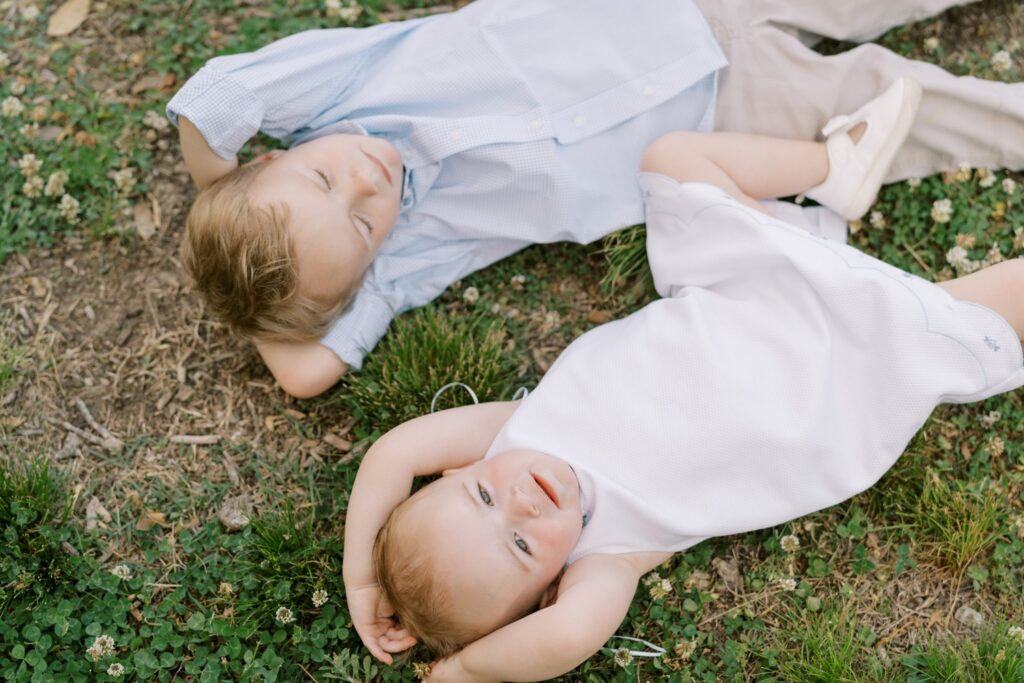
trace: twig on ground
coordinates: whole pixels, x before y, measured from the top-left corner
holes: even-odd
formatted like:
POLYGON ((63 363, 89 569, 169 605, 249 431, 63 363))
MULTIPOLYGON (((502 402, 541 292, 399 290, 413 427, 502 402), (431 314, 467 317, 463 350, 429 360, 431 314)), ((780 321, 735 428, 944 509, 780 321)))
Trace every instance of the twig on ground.
POLYGON ((123 450, 124 446, 123 442, 112 434, 109 430, 97 422, 81 398, 77 398, 75 403, 82 415, 93 430, 102 436, 106 443, 104 446, 107 450, 119 451, 123 450))
POLYGON ((107 440, 81 429, 66 421, 47 416, 45 419, 52 424, 59 426, 72 433, 91 443, 107 450, 118 450, 123 446, 119 441, 117 449, 111 448, 112 444, 107 440))
POLYGON ((213 445, 218 443, 222 438, 218 435, 174 435, 169 438, 170 443, 190 445, 213 445))

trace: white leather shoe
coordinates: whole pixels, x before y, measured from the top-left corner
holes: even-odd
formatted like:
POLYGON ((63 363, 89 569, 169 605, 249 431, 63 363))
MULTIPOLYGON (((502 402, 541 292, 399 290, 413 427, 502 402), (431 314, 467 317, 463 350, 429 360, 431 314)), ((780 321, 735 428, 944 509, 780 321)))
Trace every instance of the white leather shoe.
POLYGON ((823 129, 830 166, 828 176, 823 183, 806 192, 806 196, 832 209, 848 220, 860 219, 874 202, 883 180, 897 152, 907 137, 921 100, 922 90, 918 83, 908 78, 899 78, 887 90, 852 114, 833 117, 823 129), (866 128, 858 143, 853 142, 847 132, 861 123, 866 123, 866 128))

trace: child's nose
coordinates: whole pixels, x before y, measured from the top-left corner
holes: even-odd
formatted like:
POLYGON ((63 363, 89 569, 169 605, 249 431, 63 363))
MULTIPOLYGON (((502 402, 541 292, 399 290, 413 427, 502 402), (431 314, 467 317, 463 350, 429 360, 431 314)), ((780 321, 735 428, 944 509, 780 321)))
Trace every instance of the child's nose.
POLYGON ((513 490, 513 495, 512 497, 515 511, 520 514, 530 517, 535 517, 539 516, 540 512, 539 508, 532 498, 519 486, 515 486, 513 490))
POLYGON ((371 196, 375 194, 379 191, 379 179, 371 171, 363 169, 359 167, 353 167, 350 173, 349 183, 353 194, 357 197, 371 196))

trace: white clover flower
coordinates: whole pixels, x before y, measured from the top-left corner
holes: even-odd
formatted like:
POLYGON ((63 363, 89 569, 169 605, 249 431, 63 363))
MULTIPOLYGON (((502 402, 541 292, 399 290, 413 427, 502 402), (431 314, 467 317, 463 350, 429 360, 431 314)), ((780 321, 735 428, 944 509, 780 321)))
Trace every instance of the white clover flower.
POLYGON ((19 129, 19 135, 29 140, 37 139, 40 129, 38 123, 31 123, 22 125, 19 129))
POLYGON ((615 650, 613 658, 615 664, 620 667, 624 668, 629 666, 633 660, 633 655, 628 649, 623 647, 615 650))
POLYGON ((1011 626, 1006 634, 1019 640, 1022 645, 1024 645, 1024 628, 1017 626, 1011 626))
POLYGON ((125 670, 124 666, 120 663, 114 662, 107 669, 106 673, 112 677, 117 678, 121 677, 124 674, 125 670))
POLYGON ((153 110, 147 110, 144 116, 143 124, 157 131, 164 131, 169 127, 170 123, 166 117, 153 110))
POLYGON ((797 551, 800 547, 800 543, 799 539, 796 535, 790 534, 782 537, 780 540, 780 547, 786 552, 792 553, 797 551))
POLYGON ((32 176, 26 180, 22 187, 22 193, 29 198, 35 198, 40 196, 43 188, 43 180, 37 176, 32 176))
POLYGON ((465 289, 462 297, 464 301, 470 304, 475 303, 479 299, 480 295, 478 290, 475 286, 470 286, 465 289))
POLYGON ((25 82, 19 79, 15 79, 11 84, 9 90, 14 95, 21 95, 25 93, 27 87, 25 82))
POLYGON ((870 217, 870 223, 873 227, 877 229, 881 229, 885 227, 886 223, 885 216, 881 211, 876 210, 871 212, 870 217))
POLYGON ((795 591, 797 587, 797 582, 794 578, 790 577, 779 579, 779 585, 782 590, 789 592, 795 591))
POLYGON ((362 14, 362 7, 358 5, 345 6, 340 0, 325 0, 324 4, 326 16, 338 18, 345 22, 352 23, 362 14))
POLYGON ((931 216, 936 223, 947 223, 950 221, 953 210, 951 200, 947 199, 943 199, 934 201, 931 211, 931 216))
POLYGON ((1006 194, 1012 194, 1015 192, 1017 185, 1015 181, 1011 178, 1005 178, 1002 182, 1002 188, 1006 194))
POLYGON ((283 606, 279 606, 275 614, 275 619, 284 626, 295 621, 294 613, 287 607, 283 606))
POLYGON ((1005 443, 1001 437, 997 436, 993 436, 988 443, 988 448, 989 452, 992 457, 1001 457, 1005 451, 1005 443))
POLYGON ((991 63, 993 68, 998 72, 1005 72, 1010 70, 1013 65, 1013 61, 1009 52, 1005 50, 1001 50, 992 56, 991 63))
POLYGON ((329 595, 327 591, 322 589, 316 589, 312 594, 312 604, 318 608, 322 606, 327 603, 329 599, 329 595))
POLYGON ((957 170, 954 175, 954 179, 958 182, 965 182, 971 179, 972 168, 969 163, 965 161, 963 161, 958 164, 957 170))
POLYGON ((936 37, 932 36, 925 39, 924 43, 924 47, 926 51, 933 53, 939 50, 940 44, 940 40, 936 37))
POLYGON ((58 204, 58 210, 59 214, 66 222, 74 224, 78 221, 80 208, 80 204, 78 200, 69 194, 64 194, 58 204))
POLYGON ((128 580, 132 578, 132 572, 129 566, 125 564, 120 564, 113 567, 109 572, 114 576, 123 580, 128 580))
POLYGON ((9 96, 0 103, 0 115, 7 117, 16 117, 23 113, 25 108, 19 98, 15 96, 9 96))
POLYGON ((65 184, 68 178, 67 173, 62 171, 57 171, 49 175, 44 190, 45 196, 54 197, 64 194, 65 184))
POLYGON ((123 194, 127 194, 133 187, 135 183, 134 170, 132 167, 126 167, 117 171, 112 174, 113 181, 118 191, 123 194))
POLYGON ((33 154, 29 153, 24 155, 18 160, 17 164, 20 169, 22 174, 26 179, 36 176, 42 167, 42 161, 33 154))
POLYGON ((218 591, 221 595, 226 596, 232 596, 234 593, 234 588, 232 584, 228 582, 220 582, 218 587, 218 591))
POLYGON ((24 20, 28 21, 33 22, 39 17, 40 11, 36 6, 32 5, 27 5, 20 10, 21 15, 24 20))
POLYGON ((997 410, 993 410, 980 417, 980 421, 985 428, 990 428, 996 424, 1002 417, 1001 412, 997 410))
POLYGON ((665 597, 672 592, 672 583, 667 579, 662 579, 654 583, 653 583, 649 589, 649 594, 652 599, 659 600, 665 597))
POLYGON ((110 655, 114 653, 115 642, 113 638, 105 634, 97 636, 92 645, 88 648, 86 652, 94 661, 98 661, 102 657, 110 655))
POLYGON ((946 261, 960 274, 967 274, 977 270, 980 264, 971 260, 965 248, 957 244, 946 253, 946 261))
POLYGON ((997 243, 993 242, 982 261, 982 267, 987 267, 1001 262, 1005 260, 997 243))
POLYGON ((9 57, 5 51, 0 50, 0 71, 4 70, 9 66, 11 62, 9 57))
POLYGON ((918 188, 921 184, 921 178, 916 177, 912 177, 907 179, 907 183, 910 189, 914 189, 918 188))
POLYGON ((687 660, 691 657, 696 650, 697 646, 696 640, 686 640, 678 642, 674 650, 675 653, 680 659, 687 660))
POLYGON ((526 279, 525 275, 520 274, 516 274, 511 278, 510 282, 513 289, 518 291, 523 289, 526 279))
POLYGON ((990 169, 984 168, 978 168, 976 172, 977 177, 979 180, 979 185, 984 188, 992 187, 996 181, 996 176, 990 169))

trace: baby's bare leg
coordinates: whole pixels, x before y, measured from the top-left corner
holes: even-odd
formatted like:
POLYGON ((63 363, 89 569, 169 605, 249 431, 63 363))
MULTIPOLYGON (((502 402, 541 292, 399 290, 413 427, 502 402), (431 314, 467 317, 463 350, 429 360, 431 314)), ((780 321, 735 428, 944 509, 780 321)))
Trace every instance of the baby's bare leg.
POLYGON ((989 308, 1002 315, 1014 329, 1020 339, 1024 340, 1024 259, 1013 259, 989 267, 977 272, 952 280, 937 284, 949 292, 955 298, 980 304, 989 308))
MULTIPOLYGON (((745 204, 759 211, 765 211, 757 200, 797 195, 822 183, 829 174, 828 154, 824 143, 785 139, 747 134, 718 132, 712 133, 673 132, 656 141, 649 147, 643 163, 643 170, 665 174, 682 182, 703 182, 718 186, 745 204)), ((861 123, 850 131, 850 138, 857 142, 865 129, 861 123)))

